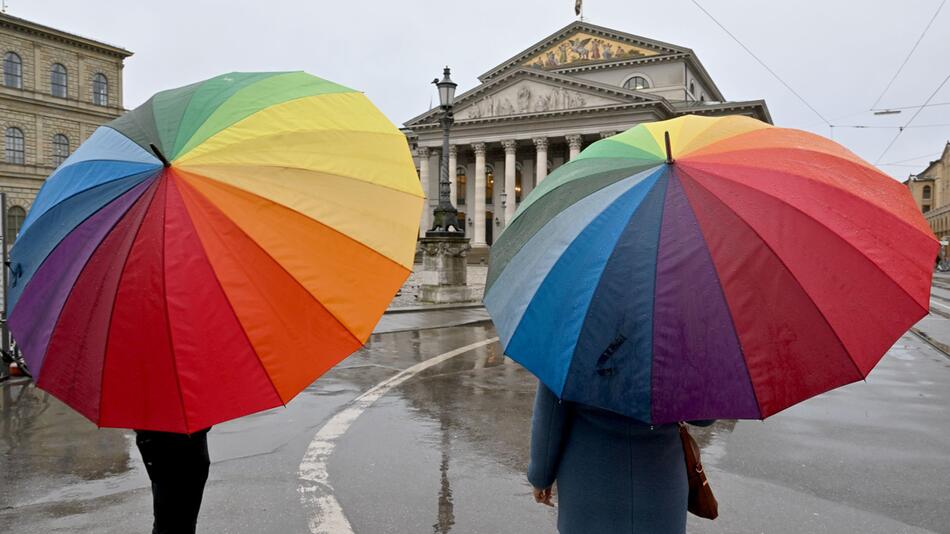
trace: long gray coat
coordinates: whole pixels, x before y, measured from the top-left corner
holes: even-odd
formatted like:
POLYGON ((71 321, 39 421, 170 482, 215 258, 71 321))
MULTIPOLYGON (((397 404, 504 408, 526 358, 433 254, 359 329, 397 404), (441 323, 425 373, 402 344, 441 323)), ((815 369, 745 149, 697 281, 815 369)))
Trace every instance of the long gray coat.
MULTIPOLYGON (((548 488, 557 480, 558 527, 561 534, 685 534, 688 488, 683 450, 676 425, 652 426, 618 414, 579 404, 560 401, 545 385, 539 385, 536 397, 532 425, 531 453, 528 478, 533 487, 548 488)), ((708 425, 714 421, 700 421, 693 424, 708 425)))

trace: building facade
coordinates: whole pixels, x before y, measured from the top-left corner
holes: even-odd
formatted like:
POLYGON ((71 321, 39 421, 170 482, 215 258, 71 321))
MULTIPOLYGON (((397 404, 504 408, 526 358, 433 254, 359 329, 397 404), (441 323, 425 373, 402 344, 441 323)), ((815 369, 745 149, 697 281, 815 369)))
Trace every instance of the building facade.
MULTIPOLYGON (((458 209, 474 248, 487 247, 513 216, 521 200, 553 170, 575 157, 587 145, 641 123, 668 119, 687 114, 718 115, 743 114, 771 123, 765 101, 728 102, 691 49, 576 21, 479 76, 480 85, 456 97, 449 160, 452 202, 458 209)), ((441 140, 438 107, 405 122, 405 129, 428 200, 420 225, 421 234, 431 226, 432 211, 437 204, 441 140)))
POLYGON ((930 162, 927 167, 917 174, 913 174, 904 182, 908 187, 915 201, 937 237, 941 240, 950 239, 950 140, 945 145, 942 153, 939 158, 930 162))
POLYGON ((7 192, 7 210, 8 234, 14 236, 44 181, 66 157, 82 143, 100 125, 123 114, 122 89, 123 60, 133 53, 123 49, 0 13, 0 105, 0 132, 3 136, 4 149, 0 157, 0 190, 7 192))

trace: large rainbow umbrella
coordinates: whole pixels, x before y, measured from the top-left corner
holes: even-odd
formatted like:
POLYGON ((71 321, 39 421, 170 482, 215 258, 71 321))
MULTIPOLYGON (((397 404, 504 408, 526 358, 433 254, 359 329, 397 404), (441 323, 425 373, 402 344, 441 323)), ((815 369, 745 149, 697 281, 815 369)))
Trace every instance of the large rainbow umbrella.
POLYGON ((764 418, 811 396, 864 378, 898 337, 928 312, 932 265, 939 246, 906 188, 834 142, 805 132, 779 128, 745 117, 707 118, 690 116, 641 125, 596 143, 546 178, 524 201, 512 221, 493 246, 485 299, 506 353, 524 365, 561 398, 611 410, 650 423, 719 418, 764 418))
POLYGON ((404 135, 359 92, 302 72, 280 73, 232 73, 154 95, 147 103, 98 129, 49 177, 30 210, 11 254, 10 327, 38 385, 101 426, 186 432, 286 403, 321 374, 361 346, 411 269, 423 196, 404 135))

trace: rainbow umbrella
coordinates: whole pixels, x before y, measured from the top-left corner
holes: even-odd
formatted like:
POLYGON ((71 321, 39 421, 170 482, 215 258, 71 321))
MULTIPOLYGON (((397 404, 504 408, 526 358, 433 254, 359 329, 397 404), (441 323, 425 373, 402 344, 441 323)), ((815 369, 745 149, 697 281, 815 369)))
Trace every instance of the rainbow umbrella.
POLYGON ((779 128, 745 117, 708 118, 690 116, 641 125, 587 147, 576 159, 554 171, 524 200, 513 220, 493 246, 485 299, 506 353, 524 365, 561 398, 607 409, 651 423, 720 418, 762 418, 837 386, 863 379, 900 335, 928 312, 931 271, 938 244, 906 188, 834 142, 805 132, 779 128))
POLYGON ((157 94, 142 106, 97 129, 46 181, 23 225, 11 254, 10 327, 38 384, 100 426, 171 431, 189 433, 229 419, 284 404, 324 372, 361 346, 411 269, 423 196, 405 137, 359 92, 302 72, 281 73, 232 73, 157 94))

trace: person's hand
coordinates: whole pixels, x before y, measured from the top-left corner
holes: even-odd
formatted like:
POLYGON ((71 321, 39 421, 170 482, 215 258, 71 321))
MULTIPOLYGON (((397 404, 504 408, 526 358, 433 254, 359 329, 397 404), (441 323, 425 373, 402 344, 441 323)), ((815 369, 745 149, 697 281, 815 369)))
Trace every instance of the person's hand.
POLYGON ((554 506, 551 500, 553 493, 553 487, 544 488, 544 489, 534 487, 533 490, 533 495, 536 502, 542 504, 553 507, 554 506))

